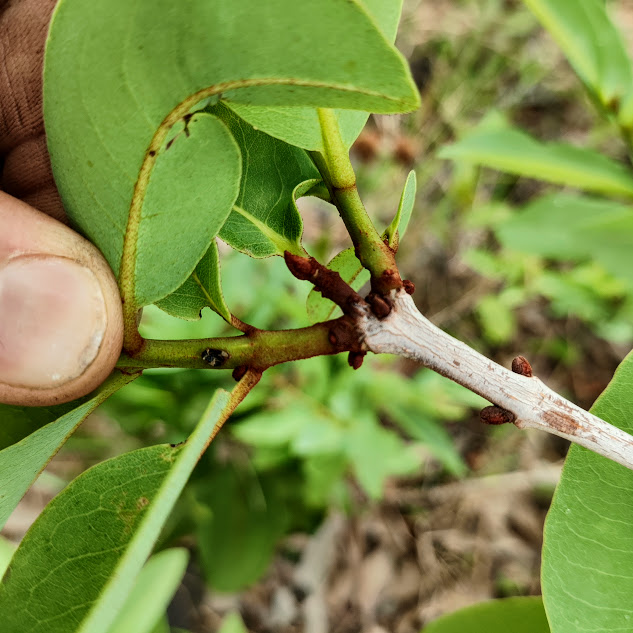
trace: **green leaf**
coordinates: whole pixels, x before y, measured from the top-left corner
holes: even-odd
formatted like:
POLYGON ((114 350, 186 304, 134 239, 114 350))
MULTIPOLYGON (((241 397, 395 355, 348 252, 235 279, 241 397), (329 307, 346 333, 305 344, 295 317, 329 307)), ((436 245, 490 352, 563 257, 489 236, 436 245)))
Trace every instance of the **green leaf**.
POLYGON ((107 631, 127 597, 161 530, 201 454, 205 449, 209 437, 229 401, 229 393, 217 391, 200 422, 186 443, 177 446, 159 445, 130 452, 92 467, 69 484, 45 509, 26 535, 13 558, 0 592, 0 610, 3 614, 3 630, 7 633, 102 633, 107 631))
POLYGON ((441 158, 466 161, 506 172, 590 191, 633 197, 633 175, 625 166, 591 150, 558 143, 542 143, 515 128, 502 128, 492 129, 487 128, 476 130, 453 145, 445 146, 439 154, 441 158))
MULTIPOLYGON (((354 248, 351 247, 339 253, 328 263, 327 268, 339 273, 342 279, 354 289, 358 291, 369 280, 370 274, 362 265, 356 256, 354 248)), ((337 314, 341 315, 341 310, 334 302, 321 296, 321 293, 315 289, 311 289, 306 302, 306 308, 310 321, 314 323, 328 320, 337 314)))
POLYGON ((8 567, 12 557, 16 549, 15 545, 7 539, 1 536, 0 537, 0 578, 3 577, 5 572, 8 567))
MULTIPOLYGON (((315 108, 297 107, 266 107, 234 103, 230 106, 243 118, 256 127, 279 139, 308 150, 323 151, 321 128, 315 108)), ((389 42, 394 43, 402 7, 402 0, 358 0, 389 42)), ((336 114, 344 144, 348 147, 352 145, 365 125, 368 117, 368 113, 345 110, 338 110, 336 114)))
POLYGON ((220 238, 235 248, 253 257, 267 257, 273 255, 282 255, 286 250, 301 256, 305 255, 301 242, 303 226, 295 201, 321 180, 321 176, 308 155, 304 150, 287 144, 257 130, 234 114, 231 110, 221 105, 211 109, 228 127, 239 145, 242 156, 242 181, 239 195, 228 219, 219 234, 220 238))
POLYGON ((371 499, 378 500, 382 495, 383 487, 387 477, 398 475, 410 475, 419 469, 421 461, 419 456, 394 433, 380 426, 376 418, 372 414, 366 415, 358 414, 348 433, 346 439, 346 452, 353 466, 354 472, 359 482, 371 499))
POLYGON ((576 3, 565 0, 523 0, 550 33, 564 52, 572 66, 593 94, 606 108, 618 111, 621 122, 626 126, 633 124, 633 75, 625 44, 619 31, 613 24, 609 18, 604 0, 585 0, 576 3))
POLYGON ((219 254, 216 242, 212 241, 206 253, 198 264, 190 277, 175 291, 155 304, 170 315, 189 320, 200 320, 202 308, 208 307, 230 323, 231 319, 231 314, 225 302, 221 287, 219 254))
MULTIPOLYGON (((630 527, 633 523, 633 471, 578 446, 571 446, 545 525, 542 577, 543 595, 552 633, 567 633, 574 630, 630 631, 633 619, 633 607, 630 597, 633 592, 633 544, 630 527)), ((633 355, 629 354, 617 369, 609 385, 590 410, 594 414, 629 433, 633 431, 633 355)))
POLYGON ((406 231, 414 207, 417 184, 416 175, 413 169, 408 175, 400 200, 396 215, 383 234, 388 238, 390 247, 395 249, 398 245, 401 237, 406 231))
MULTIPOLYGON (((178 126, 173 137, 159 153, 147 187, 138 225, 138 234, 134 257, 135 301, 138 306, 150 305, 177 289, 192 272, 227 219, 238 195, 241 172, 241 156, 237 145, 225 125, 215 117, 206 113, 200 113, 191 117, 186 125, 178 126)), ((130 227, 127 239, 132 239, 134 229, 130 227)))
MULTIPOLYGON (((541 597, 514 597, 501 600, 493 600, 465 608, 437 619, 423 629, 423 633, 549 633, 549 628, 541 597)), ((568 629, 568 633, 573 629, 568 629)))
POLYGON ((226 592, 238 591, 258 580, 268 567, 278 540, 285 532, 288 521, 286 505, 276 489, 279 482, 270 477, 257 476, 251 469, 239 469, 237 465, 227 464, 196 488, 196 496, 204 509, 198 520, 198 540, 202 565, 207 582, 217 591, 226 592))
POLYGON ((157 553, 149 559, 142 569, 121 610, 107 633, 153 633, 155 628, 159 624, 185 573, 190 553, 185 548, 173 548, 157 553))
POLYGON ((232 612, 223 619, 221 627, 218 633, 248 633, 248 632, 239 614, 234 612, 232 612))
MULTIPOLYGON (((116 370, 112 375, 100 388, 92 398, 72 409, 57 419, 40 428, 20 441, 0 451, 0 473, 2 473, 2 486, 0 492, 0 528, 4 525, 22 497, 51 459, 88 415, 94 411, 100 404, 116 391, 136 378, 138 375, 126 375, 116 370)), ((13 407, 15 414, 14 420, 19 420, 25 412, 13 407)), ((56 408, 46 410, 45 415, 50 415, 56 408)), ((30 420, 37 419, 29 416, 30 420)))
POLYGON ((514 306, 508 304, 503 294, 489 294, 483 296, 478 302, 476 308, 476 315, 482 329, 482 333, 485 339, 493 345, 501 345, 510 341, 515 336, 517 329, 517 325, 516 318, 513 311, 514 306))
POLYGON ((83 399, 68 403, 46 407, 24 407, 0 404, 0 450, 18 442, 40 428, 64 415, 87 400, 83 399))
POLYGON ((536 201, 497 225, 495 232, 500 242, 507 248, 557 260, 595 260, 616 277, 633 286, 633 207, 610 201, 586 197, 559 194, 541 197, 536 201))
POLYGON ((439 422, 420 414, 405 406, 400 405, 397 401, 392 400, 385 403, 384 408, 398 425, 411 437, 423 443, 429 450, 446 468, 449 472, 458 477, 465 476, 467 469, 456 448, 453 440, 439 422))
POLYGON ((276 106, 339 107, 381 112, 401 112, 417 107, 419 99, 404 59, 384 37, 358 4, 333 0, 315 0, 308 3, 291 0, 238 0, 228 3, 188 0, 176 10, 171 0, 99 0, 87 4, 81 0, 63 0, 57 6, 50 29, 45 62, 44 93, 46 132, 55 178, 69 216, 102 251, 120 280, 124 293, 139 304, 158 300, 183 283, 208 247, 217 220, 225 211, 223 203, 235 184, 238 160, 221 126, 207 116, 189 118, 193 109, 208 97, 220 96, 228 102, 276 106), (182 153, 195 173, 195 186, 187 187, 186 168, 173 155, 182 153), (190 135, 181 133, 169 150, 164 141, 188 124, 190 135), (156 249, 154 227, 161 236, 170 233, 172 238, 156 249), (210 226, 200 233, 199 219, 211 212, 210 226), (164 262, 177 263, 177 272, 171 272, 164 262), (195 214, 192 220, 186 219, 182 210, 195 214), (214 172, 209 182, 201 175, 214 172))

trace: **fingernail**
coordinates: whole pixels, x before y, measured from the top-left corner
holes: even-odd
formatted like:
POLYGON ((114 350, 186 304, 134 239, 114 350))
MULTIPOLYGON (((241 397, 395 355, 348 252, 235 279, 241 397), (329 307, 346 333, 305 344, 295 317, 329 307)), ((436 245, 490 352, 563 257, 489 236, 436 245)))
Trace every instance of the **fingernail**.
POLYGON ((46 389, 61 385, 80 376, 96 357, 106 330, 106 309, 104 297, 96 276, 87 268, 70 259, 52 256, 21 256, 11 259, 0 271, 0 382, 13 386, 46 389))

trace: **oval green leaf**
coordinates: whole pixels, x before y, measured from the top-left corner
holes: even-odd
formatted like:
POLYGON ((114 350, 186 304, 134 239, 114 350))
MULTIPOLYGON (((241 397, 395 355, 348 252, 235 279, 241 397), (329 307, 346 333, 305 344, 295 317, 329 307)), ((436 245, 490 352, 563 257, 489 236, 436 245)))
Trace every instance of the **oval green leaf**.
MULTIPOLYGON (((137 306, 150 305, 177 289, 192 272, 227 219, 238 196, 241 173, 241 158, 239 149, 228 129, 218 118, 206 113, 198 113, 190 118, 185 125, 177 125, 172 131, 173 136, 160 151, 148 182, 137 228, 128 224, 126 242, 136 239, 135 249, 124 249, 124 256, 132 258, 134 265, 135 292, 134 299, 137 306)), ((122 264, 121 274, 126 264, 122 264)))
MULTIPOLYGON (((322 134, 316 109, 304 107, 281 107, 269 108, 253 105, 233 103, 231 107, 243 118, 259 129, 286 142, 308 150, 323 151, 322 134)), ((357 0, 373 20, 387 40, 391 43, 395 41, 403 0, 357 0)), ((345 110, 337 110, 336 112, 343 141, 346 146, 350 147, 366 124, 368 113, 345 110)))
POLYGON ((0 590, 0 610, 3 614, 3 632, 11 633, 105 633, 125 601, 162 528, 229 401, 229 394, 218 390, 190 438, 181 445, 159 445, 130 452, 92 467, 77 478, 48 505, 26 535, 12 560, 0 590))
MULTIPOLYGON (((630 534, 633 521, 633 471, 578 446, 571 446, 545 525, 542 574, 543 595, 552 633, 568 633, 576 630, 629 631, 633 626, 633 605, 630 598, 633 592, 633 541, 630 534)), ((629 354, 620 365, 609 385, 590 410, 594 414, 629 433, 633 433, 633 355, 629 354)))
MULTIPOLYGON (((45 122, 54 175, 69 216, 103 252, 119 279, 125 299, 141 304, 160 299, 183 283, 209 245, 182 253, 180 239, 198 239, 193 225, 157 260, 143 252, 154 243, 143 239, 143 223, 155 213, 143 210, 149 187, 174 195, 179 171, 165 169, 157 176, 159 154, 174 124, 186 125, 190 112, 206 97, 222 95, 227 101, 265 105, 337 107, 393 112, 415 108, 418 98, 404 61, 357 3, 332 0, 316 0, 306 3, 293 0, 235 0, 230 3, 189 0, 177 8, 170 0, 97 0, 88 4, 80 0, 62 0, 55 11, 47 45, 44 84, 45 122), (162 263, 183 256, 178 274, 163 270, 162 263), (307 23, 309 31, 297 28, 307 23), (137 260, 144 260, 138 271, 137 260)), ((196 215, 215 194, 210 188, 203 197, 199 186, 179 191, 185 196, 158 210, 178 218, 178 206, 196 209, 196 215)), ((204 164, 218 168, 227 188, 233 185, 224 169, 235 175, 235 166, 223 156, 206 155, 204 164)), ((185 144, 198 153, 198 135, 192 134, 185 144)), ((158 223, 168 225, 165 216, 158 223)))

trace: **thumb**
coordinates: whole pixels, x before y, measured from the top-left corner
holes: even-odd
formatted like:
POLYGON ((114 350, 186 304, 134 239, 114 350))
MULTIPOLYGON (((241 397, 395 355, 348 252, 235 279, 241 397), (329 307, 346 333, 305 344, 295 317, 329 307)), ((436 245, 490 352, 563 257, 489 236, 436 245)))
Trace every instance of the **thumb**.
POLYGON ((121 351, 123 329, 119 293, 115 279, 105 259, 93 245, 64 225, 24 203, 0 191, 0 402, 21 405, 49 405, 69 401, 87 394, 103 382, 112 370, 121 351))

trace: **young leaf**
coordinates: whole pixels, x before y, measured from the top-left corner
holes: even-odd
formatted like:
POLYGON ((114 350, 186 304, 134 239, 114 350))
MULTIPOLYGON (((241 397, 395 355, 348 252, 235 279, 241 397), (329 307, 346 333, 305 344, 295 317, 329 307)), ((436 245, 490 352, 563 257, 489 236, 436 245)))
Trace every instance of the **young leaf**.
POLYGON ((400 238, 406 231, 413 209, 417 187, 416 173, 412 170, 408 176, 400 200, 397 212, 393 220, 384 232, 384 236, 387 237, 390 248, 395 248, 399 245, 400 238))
POLYGON ((175 291, 155 304, 170 315, 189 320, 200 320, 202 308, 209 307, 229 323, 231 319, 231 314, 225 302, 221 287, 219 254, 216 242, 212 241, 207 251, 189 278, 175 291))
MULTIPOLYGON (((231 108, 251 124, 273 136, 304 149, 322 151, 323 147, 321 129, 315 108, 299 107, 269 107, 232 103, 231 108)), ((358 0, 387 40, 391 43, 395 41, 403 0, 358 0)), ((366 124, 368 113, 346 110, 336 110, 342 137, 346 146, 350 147, 366 124)), ((350 23, 350 33, 352 37, 357 34, 352 32, 352 27, 350 23)))
POLYGON ((439 154, 441 158, 466 161, 506 172, 590 191, 633 197, 633 175, 625 166, 591 150, 558 143, 541 143, 521 131, 511 128, 478 129, 454 144, 444 147, 439 154))
POLYGON ((566 55, 572 66, 595 97, 607 108, 619 111, 619 117, 622 124, 630 127, 633 123, 633 76, 630 60, 621 34, 608 17, 606 3, 602 0, 584 0, 576 3, 565 0, 523 0, 547 29, 566 55))
MULTIPOLYGON (((355 108, 381 112, 405 111, 417 106, 418 96, 404 61, 355 1, 234 0, 230 3, 190 0, 178 11, 169 0, 99 0, 87 4, 81 0, 63 0, 57 6, 48 38, 44 82, 47 137, 55 178, 70 217, 98 245, 117 274, 126 299, 140 303, 155 301, 183 283, 209 245, 211 230, 207 229, 205 246, 198 249, 197 221, 164 250, 144 255, 154 242, 144 238, 143 220, 154 214, 143 210, 149 186, 161 194, 177 188, 178 162, 169 159, 156 176, 161 152, 174 125, 186 125, 193 108, 207 97, 222 95, 229 102, 269 105, 355 108), (181 258, 179 274, 167 272, 162 264, 181 258), (182 250, 182 240, 192 239, 197 248, 182 250), (303 23, 311 28, 297 30, 303 23)), ((201 210, 216 196, 211 187, 202 192, 200 184, 190 189, 181 186, 182 200, 160 198, 159 225, 169 225, 166 212, 180 225, 178 207, 201 210)), ((236 158, 225 143, 219 155, 206 154, 199 169, 218 168, 217 182, 224 179, 222 194, 234 185, 236 158)), ((196 133, 177 141, 199 156, 205 144, 220 145, 221 128, 202 118, 214 130, 212 140, 196 133)))
MULTIPOLYGON (((396 215, 387 229, 383 232, 383 238, 388 238, 390 247, 395 248, 407 229, 415 201, 416 185, 415 171, 411 171, 408 176, 401 197, 396 215)), ((368 281, 370 276, 368 271, 364 269, 355 254, 354 248, 349 248, 337 254, 326 267, 339 273, 342 279, 357 291, 368 281)), ((335 314, 340 313, 340 309, 331 301, 323 297, 317 290, 313 289, 309 293, 306 303, 306 309, 310 320, 314 323, 331 319, 335 314)))
MULTIPOLYGON (((20 441, 0 451, 0 471, 3 475, 3 488, 0 497, 0 528, 3 526, 21 499, 40 473, 69 437, 83 421, 92 412, 105 400, 116 391, 136 378, 137 375, 128 375, 115 371, 111 377, 104 383, 94 396, 82 404, 73 408, 60 417, 32 433, 20 441)), ((21 412, 19 408, 12 408, 16 414, 16 419, 21 419, 21 412)))
MULTIPOLYGON (((633 507, 630 501, 633 494, 633 472, 613 462, 577 446, 571 446, 545 525, 542 578, 544 600, 552 633, 566 633, 579 628, 579 622, 585 630, 629 631, 633 620, 633 606, 630 599, 633 588, 633 545, 630 527, 633 522, 633 507)), ((591 408, 591 412, 627 432, 633 432, 633 355, 629 354, 620 365, 608 387, 591 408)))
POLYGON ((633 285, 633 209, 629 206, 606 200, 561 194, 542 197, 497 225, 495 232, 500 242, 507 248, 558 260, 576 260, 589 259, 597 261, 614 276, 633 285))
POLYGON ((434 621, 423 629, 422 633, 550 633, 542 599, 538 597, 516 597, 499 600, 493 600, 474 605, 442 617, 434 621))
POLYGON ((322 179, 308 154, 304 150, 287 144, 255 129, 221 104, 210 110, 225 123, 238 143, 242 156, 242 180, 239 195, 231 213, 219 234, 220 238, 236 249, 254 257, 267 257, 273 255, 282 255, 286 250, 298 255, 305 255, 301 242, 303 227, 300 215, 295 204, 295 199, 303 195, 322 179))
POLYGON ((160 622, 185 573, 189 557, 188 551, 183 548, 174 548, 159 552, 150 558, 142 569, 121 610, 107 633, 155 633, 155 628, 160 622))
POLYGON ((0 590, 0 610, 3 614, 3 630, 7 633, 105 633, 126 599, 162 528, 200 456, 217 421, 221 418, 229 400, 229 394, 218 390, 198 425, 186 443, 177 446, 159 445, 130 452, 92 467, 73 481, 48 505, 26 535, 11 562, 7 576, 0 590))

